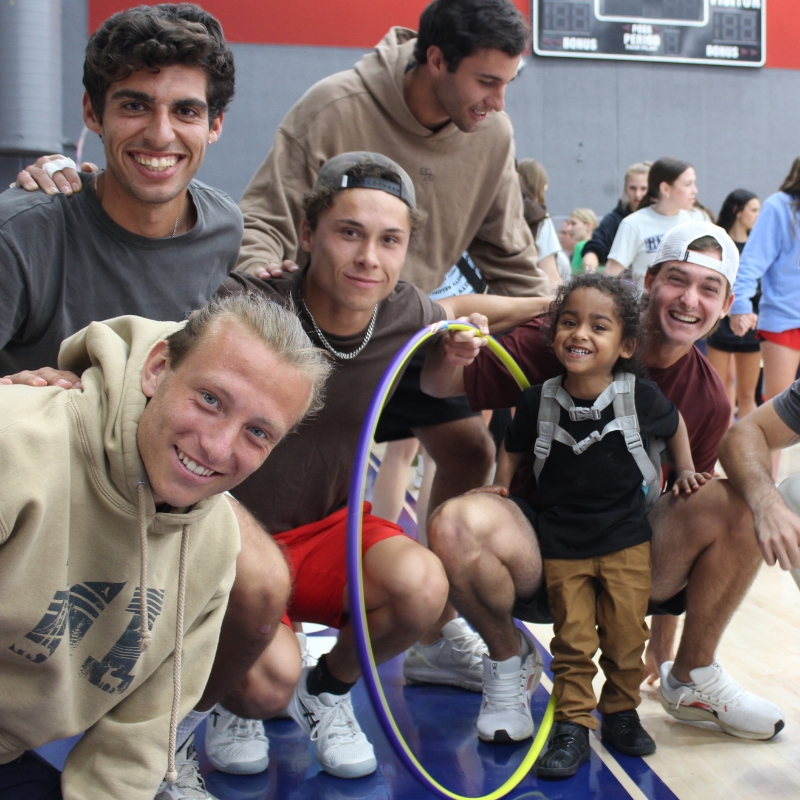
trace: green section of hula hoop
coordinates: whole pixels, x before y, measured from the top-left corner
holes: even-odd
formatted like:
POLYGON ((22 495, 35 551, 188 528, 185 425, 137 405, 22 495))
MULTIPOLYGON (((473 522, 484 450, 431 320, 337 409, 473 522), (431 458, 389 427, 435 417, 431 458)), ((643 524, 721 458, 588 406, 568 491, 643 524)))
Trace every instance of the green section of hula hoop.
MULTIPOLYGON (((503 784, 491 793, 478 797, 460 795, 451 791, 437 782, 420 763, 406 742, 396 723, 384 693, 382 684, 378 675, 370 640, 368 636, 366 641, 371 673, 380 695, 382 706, 396 736, 408 757, 432 787, 453 800, 499 800, 514 789, 530 771, 543 748, 549 735, 554 720, 555 698, 552 693, 537 734, 528 752, 519 766, 503 784)), ((411 351, 397 367, 381 398, 381 409, 385 404, 387 394, 396 377, 423 343, 445 330, 476 330, 475 326, 463 323, 451 322, 437 326, 431 326, 427 334, 419 340, 415 349, 411 351)), ((530 384, 519 366, 502 345, 490 336, 486 336, 487 346, 508 370, 522 390, 528 388, 530 384)), ((367 459, 361 484, 362 488, 359 506, 363 503, 368 466, 367 459)), ((363 579, 363 569, 359 560, 358 578, 362 597, 364 592, 363 579)), ((368 629, 365 608, 361 608, 364 631, 368 629)), ((359 515, 359 547, 361 543, 361 519, 359 515)), ((369 437, 374 438, 377 420, 369 437)))

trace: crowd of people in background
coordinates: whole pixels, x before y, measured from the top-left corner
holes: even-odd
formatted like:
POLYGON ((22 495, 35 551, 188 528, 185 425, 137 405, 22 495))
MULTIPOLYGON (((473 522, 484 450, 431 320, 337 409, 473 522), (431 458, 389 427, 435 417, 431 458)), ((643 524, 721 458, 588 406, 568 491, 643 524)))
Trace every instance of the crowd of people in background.
POLYGON ((724 317, 711 335, 697 343, 723 381, 731 402, 731 423, 749 414, 758 404, 779 394, 795 380, 800 366, 800 340, 793 332, 800 324, 797 299, 800 294, 800 275, 795 274, 796 227, 800 192, 800 159, 795 160, 779 191, 764 202, 765 216, 761 216, 762 204, 755 192, 737 188, 727 195, 717 215, 699 202, 695 170, 689 163, 670 157, 631 164, 624 173, 622 198, 599 222, 592 208, 576 208, 562 222, 558 231, 544 201, 549 179, 544 166, 533 159, 521 159, 517 165, 526 218, 535 239, 540 258, 554 262, 563 281, 571 275, 597 271, 631 280, 641 289, 646 268, 666 231, 691 219, 713 221, 730 235, 741 255, 741 272, 733 291, 736 298, 730 317, 724 317), (762 278, 769 293, 761 315, 762 278))

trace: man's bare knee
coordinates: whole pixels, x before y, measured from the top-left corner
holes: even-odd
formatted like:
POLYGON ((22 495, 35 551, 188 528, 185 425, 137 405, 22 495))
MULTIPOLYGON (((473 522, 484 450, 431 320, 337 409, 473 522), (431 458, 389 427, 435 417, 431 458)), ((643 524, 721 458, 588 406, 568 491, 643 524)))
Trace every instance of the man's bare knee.
POLYGON ((228 710, 244 718, 267 719, 280 714, 288 705, 301 674, 302 666, 299 647, 294 632, 285 626, 281 626, 274 640, 247 673, 239 686, 225 697, 223 704, 228 710))
MULTIPOLYGON (((239 629, 248 639, 261 640, 265 646, 271 639, 285 607, 291 590, 291 574, 283 554, 262 526, 245 511, 243 516, 237 512, 241 530, 242 548, 236 562, 236 576, 230 597, 227 617, 233 617, 239 629)), ((242 507, 237 505, 239 511, 243 511, 242 507)))

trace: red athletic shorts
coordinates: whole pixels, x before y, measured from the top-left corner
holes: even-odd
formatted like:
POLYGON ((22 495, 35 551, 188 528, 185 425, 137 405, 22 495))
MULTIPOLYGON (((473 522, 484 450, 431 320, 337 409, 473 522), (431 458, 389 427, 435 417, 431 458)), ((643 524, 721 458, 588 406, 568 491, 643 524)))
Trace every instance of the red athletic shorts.
MULTIPOLYGON (((347 582, 346 551, 347 508, 343 508, 317 522, 274 535, 274 539, 283 551, 292 572, 292 594, 282 621, 291 627, 291 621, 316 623, 339 629, 345 616, 342 605, 343 591, 347 582)), ((374 545, 384 539, 405 534, 401 526, 371 515, 371 503, 365 502, 362 527, 362 555, 374 545)))
POLYGON ((760 342, 764 340, 796 350, 800 350, 800 329, 792 329, 780 332, 772 332, 758 329, 756 332, 757 338, 760 342))

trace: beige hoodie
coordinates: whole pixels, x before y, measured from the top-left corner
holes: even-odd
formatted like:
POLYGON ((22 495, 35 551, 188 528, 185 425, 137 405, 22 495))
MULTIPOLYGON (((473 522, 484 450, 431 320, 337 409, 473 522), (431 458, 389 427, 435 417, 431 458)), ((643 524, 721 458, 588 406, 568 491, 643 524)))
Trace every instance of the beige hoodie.
POLYGON ((142 498, 146 512, 146 593, 151 642, 142 652, 140 587, 143 573, 138 484, 147 480, 136 443, 137 425, 146 403, 140 384, 143 362, 151 347, 178 325, 125 316, 105 323, 93 323, 63 343, 59 365, 82 374, 83 391, 0 385, 0 757, 4 764, 32 747, 87 731, 68 757, 61 783, 65 800, 152 800, 166 771, 173 679, 180 552, 183 531, 188 539, 180 719, 197 704, 211 668, 239 548, 238 524, 226 499, 212 496, 184 513, 157 513, 145 482, 142 498))
POLYGON ((365 55, 353 69, 328 77, 312 87, 296 104, 277 130, 274 147, 248 186, 240 204, 246 225, 237 269, 251 273, 261 266, 288 258, 304 264, 297 234, 302 217, 301 197, 311 189, 322 164, 341 152, 364 150, 380 152, 398 162, 414 180, 418 205, 431 216, 418 244, 411 247, 401 277, 428 293, 434 290, 467 249, 489 285, 497 294, 534 296, 547 294, 547 279, 537 266, 532 235, 523 217, 521 194, 515 169, 515 155, 511 123, 506 113, 490 113, 474 133, 463 133, 451 122, 434 133, 415 120, 403 98, 403 75, 412 60, 416 34, 408 29, 392 28, 372 53, 365 55))

